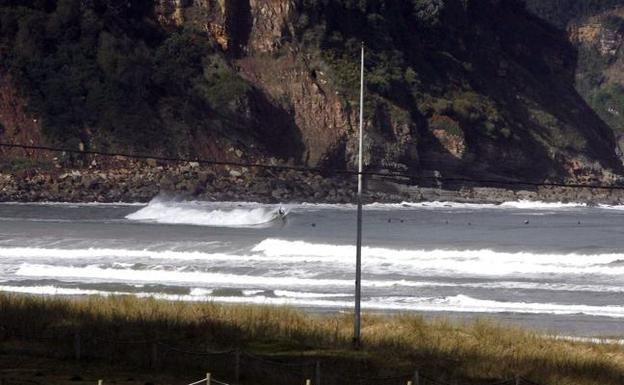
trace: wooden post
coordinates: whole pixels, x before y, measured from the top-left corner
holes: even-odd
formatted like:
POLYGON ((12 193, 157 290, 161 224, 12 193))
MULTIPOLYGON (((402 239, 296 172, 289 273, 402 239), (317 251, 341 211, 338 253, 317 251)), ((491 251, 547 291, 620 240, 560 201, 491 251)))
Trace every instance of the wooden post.
POLYGON ((315 385, 321 385, 321 365, 320 361, 317 360, 316 362, 315 369, 315 385))
POLYGON ((103 380, 99 379, 101 380, 98 380, 98 385, 103 385, 103 380))
POLYGON ((78 361, 80 361, 81 357, 81 348, 80 333, 78 332, 77 331, 74 335, 74 347, 75 359, 78 361))
POLYGON ((420 385, 419 375, 419 371, 417 370, 415 370, 413 375, 413 379, 412 380, 414 385, 420 385))
POLYGON ((306 383, 304 384, 308 385, 312 385, 312 384, 310 379, 306 379, 306 383))
POLYGON ((208 372, 206 375, 206 385, 211 385, 211 374, 208 372))
POLYGON ((407 383, 407 385, 413 385, 412 381, 410 380, 408 380, 407 383))
POLYGON ((237 349, 235 353, 235 383, 238 384, 240 383, 240 359, 241 355, 240 350, 237 349))

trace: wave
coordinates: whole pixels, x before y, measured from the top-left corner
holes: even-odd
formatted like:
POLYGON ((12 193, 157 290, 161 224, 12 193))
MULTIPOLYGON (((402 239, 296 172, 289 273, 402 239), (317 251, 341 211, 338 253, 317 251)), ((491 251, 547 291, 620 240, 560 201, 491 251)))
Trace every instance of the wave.
MULTIPOLYGON (((143 266, 142 271, 154 265, 150 260, 161 264, 168 261, 192 261, 202 267, 211 266, 218 269, 233 267, 265 268, 299 272, 304 271, 310 276, 333 272, 351 272, 354 261, 355 246, 316 243, 268 238, 258 243, 250 249, 227 252, 216 252, 111 248, 78 248, 74 249, 35 247, 0 247, 0 262, 19 263, 44 261, 48 263, 64 260, 87 260, 117 263, 119 267, 132 269, 137 263, 143 266)), ((475 250, 442 250, 396 249, 377 247, 362 247, 364 271, 370 275, 409 275, 413 277, 510 277, 535 278, 565 275, 582 276, 592 275, 613 276, 624 276, 624 254, 618 253, 594 254, 564 254, 517 252, 504 252, 487 249, 475 250)))
MULTIPOLYGON (((585 305, 573 305, 553 303, 511 302, 479 299, 464 295, 457 295, 445 297, 383 297, 367 298, 362 301, 362 308, 368 310, 384 310, 473 313, 509 313, 528 314, 585 315, 615 318, 624 318, 624 306, 616 305, 599 306, 585 305)), ((270 305, 329 308, 339 309, 353 307, 353 302, 347 299, 335 300, 329 296, 318 293, 275 292, 275 296, 264 295, 262 291, 247 291, 241 295, 224 296, 214 295, 212 290, 206 289, 192 289, 189 294, 169 294, 140 292, 136 293, 116 292, 70 288, 61 288, 53 286, 0 286, 0 291, 44 295, 99 295, 103 296, 118 295, 129 295, 176 301, 207 301, 227 303, 270 305)))
MULTIPOLYGON (((404 297, 390 298, 386 297, 373 300, 365 300, 360 304, 364 310, 384 310, 407 311, 472 313, 502 313, 535 314, 574 315, 578 314, 616 318, 624 318, 624 306, 561 305, 563 304, 539 303, 507 302, 488 300, 482 300, 463 295, 442 298, 408 298, 404 297)), ((247 298, 241 297, 210 297, 209 300, 217 302, 268 305, 286 305, 302 307, 352 308, 354 304, 350 301, 334 301, 322 299, 304 300, 288 298, 277 298, 261 296, 247 298)))
MULTIPOLYGON (((242 286, 247 287, 275 290, 275 295, 294 296, 292 288, 311 287, 340 289, 344 292, 353 286, 353 281, 349 279, 341 279, 319 278, 296 276, 259 276, 197 271, 185 271, 183 267, 176 270, 165 269, 156 266, 146 270, 138 270, 118 268, 107 268, 96 265, 92 265, 80 267, 68 266, 58 266, 23 263, 13 270, 12 277, 29 278, 62 278, 78 281, 151 283, 192 285, 196 284, 238 288, 242 286)), ((511 281, 467 282, 444 282, 398 279, 381 279, 372 277, 362 280, 362 286, 369 289, 432 288, 440 287, 482 289, 531 290, 624 293, 624 287, 615 285, 611 286, 606 285, 556 283, 511 281)), ((323 296, 345 296, 341 293, 328 293, 323 296)))
POLYGON ((377 209, 402 209, 413 208, 436 209, 511 209, 534 210, 549 210, 556 209, 579 208, 587 207, 587 204, 583 203, 544 202, 540 201, 519 200, 517 201, 509 201, 498 204, 496 203, 474 203, 464 202, 442 201, 416 202, 409 202, 405 201, 400 203, 393 204, 377 203, 366 205, 366 207, 377 209))
MULTIPOLYGON (((372 268, 390 268, 395 271, 448 273, 477 276, 502 276, 521 273, 529 275, 544 274, 589 274, 624 275, 624 266, 612 266, 608 264, 624 258, 624 254, 554 254, 523 252, 501 252, 488 249, 474 250, 418 250, 371 247, 362 247, 363 265, 372 268)), ((256 245, 252 250, 270 257, 287 257, 291 258, 304 257, 309 259, 320 258, 334 263, 347 262, 352 263, 354 256, 354 246, 313 243, 302 241, 292 241, 269 238, 256 245)))
POLYGON ((558 202, 528 201, 530 200, 520 200, 516 201, 512 201, 506 202, 501 203, 498 207, 504 208, 527 209, 533 209, 538 210, 545 209, 549 210, 551 209, 574 208, 580 208, 587 207, 587 204, 583 203, 573 202, 568 203, 558 202))
POLYGON ((127 220, 150 222, 165 224, 178 224, 223 227, 250 227, 267 224, 281 218, 288 213, 281 214, 278 212, 281 207, 268 207, 264 206, 255 208, 242 206, 238 208, 226 209, 214 208, 209 205, 197 204, 200 202, 165 202, 158 199, 154 199, 145 207, 137 211, 126 216, 127 220))

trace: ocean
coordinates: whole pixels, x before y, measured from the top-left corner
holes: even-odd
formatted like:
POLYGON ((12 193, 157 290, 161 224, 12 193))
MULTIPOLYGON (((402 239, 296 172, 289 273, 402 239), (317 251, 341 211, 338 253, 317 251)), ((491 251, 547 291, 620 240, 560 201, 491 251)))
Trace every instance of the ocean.
MULTIPOLYGON (((255 203, 207 202, 156 199, 147 204, 0 203, 0 291, 41 295, 131 295, 172 300, 295 306, 313 312, 351 312, 353 307, 356 221, 356 210, 354 205, 305 204, 268 205, 255 203), (275 214, 281 206, 289 213, 284 219, 275 214)), ((624 335, 624 207, 530 202, 510 202, 499 205, 436 202, 428 203, 374 204, 364 206, 362 302, 363 311, 378 313, 414 313, 458 319, 484 318, 564 336, 617 337, 624 335)))

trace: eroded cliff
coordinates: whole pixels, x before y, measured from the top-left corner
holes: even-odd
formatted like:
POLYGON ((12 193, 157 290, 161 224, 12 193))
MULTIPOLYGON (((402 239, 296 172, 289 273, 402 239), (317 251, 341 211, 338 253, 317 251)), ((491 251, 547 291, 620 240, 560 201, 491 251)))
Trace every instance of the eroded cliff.
MULTIPOLYGON (((256 160, 277 157, 293 163, 333 168, 353 167, 356 142, 359 41, 367 43, 367 87, 365 161, 369 169, 407 172, 416 176, 442 175, 539 181, 615 182, 622 170, 613 133, 574 89, 577 53, 564 34, 528 13, 519 1, 438 1, 388 2, 369 0, 364 2, 297 0, 158 0, 156 4, 137 2, 128 10, 112 14, 109 8, 68 5, 61 1, 53 7, 7 5, 14 17, 2 20, 3 48, 12 62, 1 70, 14 75, 21 95, 10 99, 29 106, 29 121, 43 120, 43 127, 23 128, 35 135, 27 140, 109 149, 122 148, 177 155, 256 160), (53 38, 49 44, 75 42, 94 45, 93 51, 66 64, 62 69, 85 65, 101 83, 97 88, 88 82, 68 91, 71 116, 46 102, 59 94, 55 88, 25 81, 49 78, 30 73, 33 63, 19 56, 32 40, 31 30, 48 29, 60 17, 81 25, 75 36, 53 38), (47 23, 42 27, 23 15, 30 12, 47 23), (100 27, 89 29, 84 21, 89 17, 97 18, 100 27), (123 108, 136 105, 139 117, 123 108)), ((28 48, 50 60, 33 65, 40 71, 52 71, 62 47, 37 47, 28 48)), ((0 123, 18 116, 4 108, 0 123)), ((578 28, 579 40, 592 31, 578 28)), ((7 140, 18 142, 23 139, 9 133, 7 140)), ((611 52, 607 41, 604 49, 611 52)))

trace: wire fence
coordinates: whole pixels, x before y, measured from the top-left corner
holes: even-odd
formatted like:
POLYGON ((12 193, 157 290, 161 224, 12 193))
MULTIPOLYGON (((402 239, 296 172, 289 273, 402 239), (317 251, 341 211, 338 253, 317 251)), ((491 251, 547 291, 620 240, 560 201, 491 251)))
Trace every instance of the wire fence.
POLYGON ((18 149, 56 153, 69 154, 80 156, 99 156, 109 158, 116 158, 120 157, 138 160, 152 160, 170 163, 187 163, 194 162, 206 166, 228 166, 280 171, 290 171, 320 174, 326 174, 330 173, 348 176, 359 175, 387 179, 410 180, 412 184, 429 183, 442 183, 500 187, 517 188, 528 188, 551 187, 574 189, 589 189, 613 191, 624 191, 624 186, 620 180, 617 184, 591 183, 579 183, 498 178, 488 178, 428 176, 410 172, 391 170, 378 171, 366 170, 360 172, 356 170, 337 168, 298 166, 283 164, 270 164, 236 161, 221 161, 213 159, 170 157, 147 154, 139 154, 53 147, 0 142, 0 148, 18 149))
MULTIPOLYGON (((155 339, 124 340, 104 338, 97 336, 84 337, 78 332, 65 332, 54 337, 42 335, 18 335, 12 333, 11 339, 46 342, 46 349, 43 354, 40 348, 26 353, 30 355, 37 354, 62 359, 72 359, 78 361, 107 361, 111 364, 121 363, 128 364, 132 363, 138 366, 186 375, 191 370, 208 370, 206 377, 187 385, 214 384, 219 385, 262 384, 281 385, 403 385, 464 385, 461 381, 435 379, 418 369, 397 375, 383 376, 348 374, 336 370, 332 363, 321 359, 287 356, 278 359, 238 349, 212 350, 206 346, 174 346, 174 342, 155 339)), ((517 375, 512 378, 496 382, 484 382, 476 385, 541 385, 528 379, 517 375)), ((0 385, 38 385, 38 381, 3 377, 0 370, 0 385)), ((367 372, 364 366, 347 371, 356 373, 367 372)), ((99 385, 106 384, 103 380, 99 385)))

